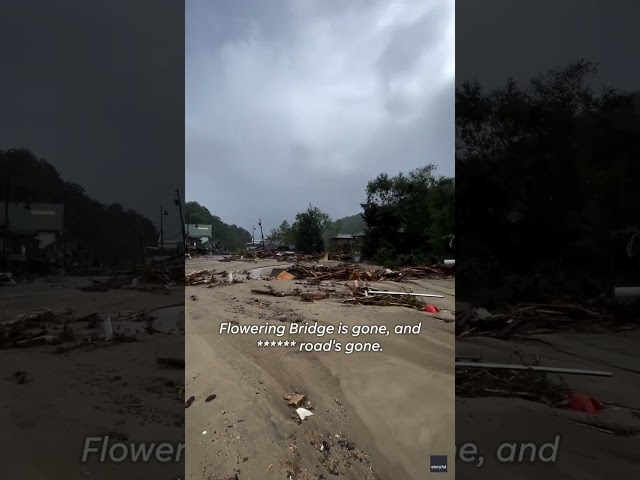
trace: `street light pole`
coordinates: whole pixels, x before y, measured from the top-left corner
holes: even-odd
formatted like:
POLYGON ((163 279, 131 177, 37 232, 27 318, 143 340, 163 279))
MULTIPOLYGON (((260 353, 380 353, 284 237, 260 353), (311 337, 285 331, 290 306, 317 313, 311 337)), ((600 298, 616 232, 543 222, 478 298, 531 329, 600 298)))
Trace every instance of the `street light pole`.
POLYGON ((7 175, 6 182, 4 213, 4 229, 3 233, 2 254, 2 268, 3 272, 7 273, 7 256, 8 242, 9 218, 10 190, 10 180, 11 176, 7 175))
POLYGON ((164 256, 164 233, 163 224, 164 210, 162 204, 160 206, 160 256, 164 256))
POLYGON ((186 241, 186 234, 184 221, 182 208, 182 204, 180 196, 180 192, 179 188, 176 188, 176 197, 175 202, 178 207, 181 225, 183 239, 183 243, 184 253, 186 254, 187 250, 186 241))

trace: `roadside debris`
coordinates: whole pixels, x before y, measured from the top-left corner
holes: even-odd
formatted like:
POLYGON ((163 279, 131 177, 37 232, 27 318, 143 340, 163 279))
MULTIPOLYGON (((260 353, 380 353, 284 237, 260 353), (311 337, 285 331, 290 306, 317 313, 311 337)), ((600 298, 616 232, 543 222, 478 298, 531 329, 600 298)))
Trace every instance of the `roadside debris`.
MULTIPOLYGON (((267 295, 277 297, 284 297, 288 295, 284 292, 277 291, 274 287, 269 286, 265 286, 265 289, 252 289, 251 292, 255 294, 267 295)), ((289 296, 293 295, 293 293, 290 293, 289 296)))
POLYGON ((391 295, 386 292, 379 292, 371 291, 366 287, 361 287, 357 286, 353 292, 353 297, 348 299, 343 300, 343 303, 350 304, 374 306, 400 306, 410 308, 416 310, 424 310, 425 304, 413 295, 397 296, 399 295, 391 295))
POLYGON ((520 398, 557 407, 565 406, 570 390, 566 384, 551 382, 544 373, 530 369, 516 370, 489 370, 485 368, 475 369, 469 366, 461 367, 456 361, 455 382, 456 396, 465 397, 495 397, 520 398))
POLYGON ((297 264, 287 270, 290 274, 294 275, 296 279, 303 279, 319 281, 324 280, 350 280, 379 281, 391 281, 400 282, 422 278, 448 278, 454 275, 454 267, 437 266, 405 267, 396 271, 388 269, 370 270, 366 270, 357 265, 334 266, 316 265, 308 267, 297 264))
POLYGON ((604 408, 604 404, 597 400, 584 393, 574 393, 569 396, 568 403, 569 408, 575 411, 587 413, 594 414, 598 412, 604 408))
POLYGON ((209 284, 214 282, 215 271, 211 271, 202 269, 204 270, 198 270, 185 275, 185 286, 191 286, 205 284, 209 284))
POLYGON ((612 372, 591 370, 568 368, 533 366, 513 364, 487 363, 455 361, 456 367, 467 368, 476 368, 496 370, 526 370, 550 373, 567 374, 611 377, 614 374, 612 372))
POLYGON ((169 288, 177 284, 183 283, 185 279, 183 266, 179 265, 168 267, 164 267, 145 265, 138 265, 128 270, 119 272, 107 280, 102 281, 91 278, 93 285, 79 288, 84 292, 101 292, 116 289, 129 289, 149 291, 169 288))
POLYGON ((540 304, 531 303, 513 306, 500 313, 492 313, 482 308, 459 311, 456 316, 456 337, 472 336, 487 336, 504 338, 517 334, 535 334, 548 333, 561 330, 578 331, 591 331, 596 332, 617 329, 625 330, 640 327, 640 323, 634 320, 634 315, 624 315, 616 311, 611 306, 600 306, 584 305, 573 303, 562 303, 540 304))
POLYGON ((15 280, 13 280, 12 275, 12 273, 8 272, 0 272, 0 287, 9 286, 15 286, 16 284, 15 280))
POLYGON ((210 402, 218 397, 217 396, 216 394, 212 394, 206 397, 205 402, 210 402))
POLYGON ((186 401, 185 405, 185 409, 189 408, 195 401, 195 397, 193 396, 192 396, 186 401))
POLYGON ((95 313, 79 317, 74 315, 70 309, 59 311, 45 309, 17 316, 14 320, 4 322, 0 324, 0 348, 24 348, 49 345, 57 345, 52 353, 65 353, 83 346, 109 346, 113 344, 137 341, 135 322, 152 322, 154 318, 148 312, 144 311, 125 314, 118 314, 118 329, 125 325, 121 330, 114 329, 112 316, 95 313))
POLYGON ((312 412, 304 408, 297 408, 296 411, 301 421, 303 421, 307 418, 315 414, 312 412))
POLYGON ((383 291, 373 290, 364 290, 368 294, 373 294, 396 295, 405 295, 421 297, 440 298, 444 298, 443 295, 433 294, 418 293, 408 292, 383 291))
POLYGON ((294 394, 290 399, 288 405, 296 407, 300 407, 306 400, 306 399, 305 395, 299 394, 294 394))
MULTIPOLYGON (((380 306, 401 306, 411 308, 417 310, 425 310, 425 304, 418 297, 435 297, 442 298, 441 295, 424 294, 409 292, 392 292, 371 290, 366 286, 366 282, 361 286, 357 280, 353 287, 346 286, 344 292, 338 292, 334 289, 316 285, 317 291, 303 291, 299 287, 286 292, 277 290, 273 287, 269 285, 265 285, 263 289, 252 289, 251 292, 260 295, 266 295, 275 297, 298 296, 302 301, 311 302, 325 299, 333 297, 341 297, 345 299, 341 303, 350 304, 380 306)), ((310 287, 314 284, 308 284, 310 287)))

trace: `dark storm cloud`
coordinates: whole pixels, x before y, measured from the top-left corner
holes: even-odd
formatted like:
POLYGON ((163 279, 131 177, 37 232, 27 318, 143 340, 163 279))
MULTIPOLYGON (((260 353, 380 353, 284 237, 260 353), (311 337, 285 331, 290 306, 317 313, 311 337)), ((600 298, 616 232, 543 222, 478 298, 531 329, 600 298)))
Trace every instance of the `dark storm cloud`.
POLYGON ((270 2, 212 2, 189 0, 187 4, 186 138, 187 198, 200 202, 225 221, 249 228, 261 217, 265 226, 272 227, 312 203, 336 218, 356 213, 364 197, 366 183, 383 171, 395 173, 430 163, 439 165, 441 174, 453 175, 454 3, 448 0, 428 1, 363 1, 353 2, 297 0, 270 2))
POLYGON ((600 62, 599 82, 625 89, 637 90, 640 85, 640 69, 637 64, 634 46, 640 44, 640 31, 637 27, 640 5, 622 0, 577 0, 534 2, 506 2, 499 0, 489 0, 481 2, 468 1, 457 9, 456 15, 457 83, 474 77, 491 86, 501 85, 509 75, 523 81, 550 68, 562 67, 580 58, 600 62))
MULTIPOLYGON (((175 187, 182 187, 184 149, 180 139, 184 126, 183 70, 175 67, 182 65, 184 56, 183 18, 173 2, 138 0, 127 2, 64 0, 53 2, 14 0, 3 3, 1 11, 0 52, 2 71, 0 78, 0 148, 26 147, 52 163, 66 179, 81 184, 90 195, 104 202, 118 202, 157 220, 160 203, 171 204, 175 187)), ((177 232, 179 224, 176 219, 174 226, 177 232)))

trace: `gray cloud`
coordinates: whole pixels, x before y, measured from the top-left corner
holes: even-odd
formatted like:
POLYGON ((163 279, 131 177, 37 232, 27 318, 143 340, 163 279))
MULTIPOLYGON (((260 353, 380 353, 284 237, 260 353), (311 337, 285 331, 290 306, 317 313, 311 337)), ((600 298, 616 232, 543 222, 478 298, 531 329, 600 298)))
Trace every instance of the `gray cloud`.
POLYGON ((167 236, 178 234, 181 229, 173 204, 174 188, 184 186, 184 21, 182 5, 175 2, 158 2, 154 0, 138 0, 131 2, 64 0, 53 2, 41 2, 30 0, 9 0, 2 4, 2 27, 0 31, 0 58, 3 64, 0 79, 0 148, 26 147, 52 163, 64 178, 82 185, 91 196, 103 202, 116 202, 143 213, 157 222, 161 203, 166 204, 172 215, 167 219, 167 236))
POLYGON ((393 174, 430 163, 438 165, 441 174, 454 174, 454 3, 449 0, 422 1, 323 1, 297 0, 270 2, 210 2, 203 0, 187 0, 186 17, 186 198, 200 202, 228 223, 236 223, 248 229, 261 217, 266 228, 272 228, 312 203, 336 218, 357 213, 364 198, 366 183, 385 170, 393 174))
POLYGON ((457 82, 475 78, 492 87, 503 85, 508 76, 524 81, 551 68, 563 67, 581 57, 601 64, 598 82, 624 89, 637 90, 640 85, 640 69, 637 65, 635 46, 640 42, 640 31, 637 27, 640 5, 636 2, 629 2, 622 0, 606 1, 564 0, 560 2, 551 0, 532 2, 505 2, 501 0, 487 0, 480 2, 466 2, 458 7, 456 13, 456 28, 457 82))

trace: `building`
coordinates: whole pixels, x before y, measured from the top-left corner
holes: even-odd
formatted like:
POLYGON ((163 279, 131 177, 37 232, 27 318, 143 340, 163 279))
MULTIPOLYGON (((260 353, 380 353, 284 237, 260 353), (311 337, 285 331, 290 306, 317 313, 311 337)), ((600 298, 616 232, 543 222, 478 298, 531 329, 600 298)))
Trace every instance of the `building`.
POLYGON ((186 243, 187 253, 196 254, 204 254, 213 252, 214 244, 212 234, 212 225, 192 224, 185 224, 186 243))
POLYGON ((8 203, 0 202, 0 253, 8 268, 14 271, 47 271, 56 266, 62 266, 65 250, 63 234, 64 230, 64 208, 63 204, 37 203, 8 203))
POLYGON ((365 232, 361 232, 354 234, 346 234, 340 233, 330 239, 331 245, 335 253, 351 253, 359 250, 363 244, 366 236, 365 232))

